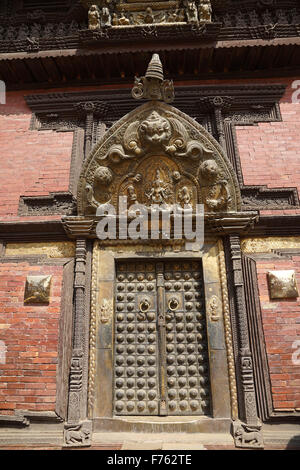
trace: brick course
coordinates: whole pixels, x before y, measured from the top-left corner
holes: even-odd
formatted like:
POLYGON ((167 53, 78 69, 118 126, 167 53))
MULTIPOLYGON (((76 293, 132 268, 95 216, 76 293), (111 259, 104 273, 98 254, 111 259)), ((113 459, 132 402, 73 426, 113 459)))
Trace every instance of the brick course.
POLYGON ((62 279, 62 266, 32 266, 25 262, 20 262, 17 266, 13 263, 6 263, 0 264, 0 341, 4 341, 7 350, 5 363, 0 365, 0 413, 22 409, 40 411, 55 411, 56 389, 56 376, 60 310, 62 279), (49 305, 24 305, 24 288, 27 275, 52 275, 51 297, 49 305))
MULTIPOLYGON (((297 188, 299 194, 300 188, 300 155, 299 134, 300 112, 300 104, 292 102, 292 95, 295 90, 291 87, 294 80, 289 81, 278 79, 277 83, 283 83, 287 85, 287 89, 285 94, 281 101, 280 106, 283 122, 260 123, 256 126, 236 126, 238 144, 244 180, 245 185, 265 185, 270 188, 291 187, 297 188)), ((261 215, 271 215, 300 214, 300 209, 290 209, 292 210, 261 211, 261 215)))
MULTIPOLYGON (((0 220, 22 220, 17 216, 20 196, 47 196, 52 191, 67 191, 69 184, 69 176, 71 155, 73 136, 72 132, 68 133, 59 133, 52 131, 33 131, 29 130, 32 113, 25 103, 23 93, 7 93, 7 104, 0 107, 0 137, 1 159, 0 186, 0 220)), ((49 216, 42 219, 54 219, 59 217, 49 216)), ((40 220, 36 216, 25 220, 40 220)))

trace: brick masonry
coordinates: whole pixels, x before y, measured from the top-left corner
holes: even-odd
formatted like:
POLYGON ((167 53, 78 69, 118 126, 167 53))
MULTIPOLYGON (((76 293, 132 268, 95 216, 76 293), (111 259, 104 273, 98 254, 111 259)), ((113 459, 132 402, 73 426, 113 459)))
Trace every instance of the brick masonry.
POLYGON ((269 296, 267 277, 268 270, 295 270, 298 287, 300 290, 300 256, 294 256, 292 260, 261 261, 257 261, 257 271, 262 314, 263 325, 270 375, 274 408, 282 410, 285 409, 300 410, 300 298, 287 300, 271 300, 269 296))
POLYGON ((58 342, 62 279, 62 266, 36 266, 30 265, 26 262, 0 264, 0 344, 2 348, 0 370, 0 414, 12 414, 19 409, 38 411, 55 411, 56 391, 56 379, 58 355, 58 342), (49 305, 24 305, 24 288, 27 275, 52 275, 51 296, 49 305), (3 354, 4 344, 7 352, 3 354))
MULTIPOLYGON (((297 187, 300 193, 300 157, 299 134, 300 110, 300 103, 293 103, 293 94, 296 90, 291 87, 295 80, 283 80, 279 79, 275 82, 286 84, 287 88, 286 92, 281 101, 280 106, 283 122, 259 123, 255 126, 236 126, 237 138, 244 180, 245 185, 265 185, 270 188, 287 187, 297 187)), ((293 209, 291 210, 261 211, 262 215, 300 214, 300 209, 293 209)), ((297 96, 294 94, 294 101, 297 96)), ((300 93, 297 98, 300 99, 300 93)))
MULTIPOLYGON (((73 136, 72 132, 68 133, 59 133, 52 131, 30 131, 31 112, 25 104, 23 93, 7 93, 7 102, 6 106, 0 105, 0 137, 1 159, 0 186, 0 220, 21 220, 17 215, 20 196, 47 196, 52 191, 67 191, 69 184, 69 176, 73 136)), ((35 216, 32 220, 39 220, 35 216)), ((52 216, 46 219, 56 218, 52 216)))

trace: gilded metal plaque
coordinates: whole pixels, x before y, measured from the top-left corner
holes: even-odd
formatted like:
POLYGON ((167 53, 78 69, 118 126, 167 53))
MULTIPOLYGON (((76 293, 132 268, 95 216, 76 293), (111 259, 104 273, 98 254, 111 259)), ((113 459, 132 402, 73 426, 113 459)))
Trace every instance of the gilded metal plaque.
POLYGON ((50 299, 50 291, 51 281, 52 275, 46 276, 27 276, 25 288, 24 299, 24 304, 48 304, 50 299))
POLYGON ((270 296, 271 299, 294 298, 299 296, 295 275, 295 270, 281 270, 279 271, 268 271, 268 281, 270 296))

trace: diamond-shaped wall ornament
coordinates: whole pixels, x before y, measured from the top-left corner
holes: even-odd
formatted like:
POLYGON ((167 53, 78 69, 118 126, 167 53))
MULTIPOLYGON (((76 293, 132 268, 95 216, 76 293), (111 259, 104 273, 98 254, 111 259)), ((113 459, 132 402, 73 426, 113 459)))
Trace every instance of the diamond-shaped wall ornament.
POLYGON ((295 298, 299 296, 299 293, 296 281, 295 274, 295 270, 281 270, 277 271, 268 271, 268 281, 270 297, 272 299, 282 299, 295 298))
POLYGON ((52 275, 44 276, 27 276, 25 288, 24 299, 24 304, 48 304, 50 299, 50 291, 51 281, 52 275))

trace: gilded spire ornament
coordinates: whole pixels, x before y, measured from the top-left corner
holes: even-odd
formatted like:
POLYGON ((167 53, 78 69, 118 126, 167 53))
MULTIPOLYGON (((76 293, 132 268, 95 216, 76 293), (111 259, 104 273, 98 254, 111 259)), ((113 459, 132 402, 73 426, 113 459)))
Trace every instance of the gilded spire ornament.
POLYGON ((164 101, 167 103, 171 103, 174 99, 174 91, 173 80, 164 80, 163 68, 158 54, 153 54, 151 61, 149 63, 146 73, 144 77, 136 77, 134 85, 132 89, 132 95, 134 99, 140 99, 144 98, 149 100, 153 100, 164 101))

